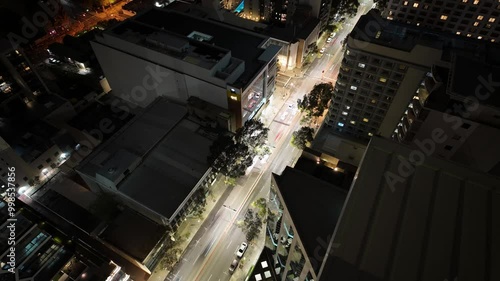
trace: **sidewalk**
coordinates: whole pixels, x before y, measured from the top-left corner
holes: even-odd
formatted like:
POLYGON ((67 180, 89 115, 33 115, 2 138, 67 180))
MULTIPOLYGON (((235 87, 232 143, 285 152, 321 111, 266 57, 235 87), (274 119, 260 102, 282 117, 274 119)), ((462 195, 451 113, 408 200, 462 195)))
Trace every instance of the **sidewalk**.
MULTIPOLYGON (((227 188, 224 182, 223 176, 219 176, 214 184, 210 189, 211 193, 207 198, 207 203, 205 207, 205 211, 200 219, 196 218, 189 218, 184 221, 179 227, 175 234, 175 239, 178 240, 181 238, 185 238, 177 247, 181 249, 183 253, 191 241, 198 231, 205 220, 219 200, 224 192, 227 188)), ((169 271, 165 269, 160 269, 158 264, 151 275, 151 277, 147 280, 152 281, 164 281, 168 275, 169 271)))
MULTIPOLYGON (((229 281, 246 281, 249 274, 250 269, 253 269, 254 265, 257 263, 260 256, 264 247, 266 239, 266 227, 267 225, 265 221, 259 234, 255 239, 249 246, 244 256, 240 262, 240 265, 243 263, 243 267, 238 266, 238 268, 231 277, 229 281)), ((253 280, 249 278, 248 280, 253 280)))

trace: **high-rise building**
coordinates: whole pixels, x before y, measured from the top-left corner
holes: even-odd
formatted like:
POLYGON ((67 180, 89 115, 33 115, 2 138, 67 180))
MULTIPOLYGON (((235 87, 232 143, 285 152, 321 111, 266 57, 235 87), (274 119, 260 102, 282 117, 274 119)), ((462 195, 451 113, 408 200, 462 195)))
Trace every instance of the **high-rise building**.
POLYGON ((442 52, 439 37, 408 25, 381 19, 377 12, 373 10, 366 15, 362 16, 347 39, 346 48, 335 87, 328 115, 325 120, 327 125, 337 133, 354 137, 367 142, 372 135, 379 134, 390 136, 418 86, 435 61, 440 60, 442 52))
POLYGON ((320 28, 323 29, 328 23, 331 8, 332 0, 276 0, 272 2, 272 18, 269 20, 276 23, 291 24, 293 21, 293 17, 298 10, 303 10, 309 7, 311 16, 320 19, 320 28))
POLYGON ((393 139, 424 150, 427 154, 450 160, 484 172, 500 175, 500 149, 498 145, 500 141, 500 100, 495 94, 495 89, 500 79, 500 47, 486 52, 480 52, 474 56, 464 56, 460 54, 454 54, 453 62, 448 65, 434 65, 429 75, 424 78, 393 134, 393 139), (432 139, 436 134, 440 136, 437 140, 432 139))
MULTIPOLYGON (((403 23, 381 19, 375 10, 366 15, 361 17, 355 28, 347 39, 346 49, 337 80, 326 123, 335 133, 356 138, 367 142, 371 136, 378 134, 385 137, 390 137, 399 123, 409 103, 425 77, 432 75, 432 66, 437 65, 454 65, 456 56, 466 56, 475 57, 481 52, 488 54, 482 59, 493 58, 499 53, 496 49, 496 44, 460 37, 449 33, 437 32, 403 23)), ((461 93, 462 96, 475 94, 471 93, 461 93)))
POLYGON ((154 8, 127 20, 105 31, 92 42, 92 46, 114 94, 132 103, 145 107, 160 95, 185 104, 190 96, 195 96, 231 112, 231 125, 229 129, 234 131, 256 115, 273 93, 277 66, 277 56, 280 50, 280 46, 272 45, 262 47, 269 37, 214 21, 167 9, 154 8))
POLYGON ((303 156, 299 159, 294 168, 286 167, 281 175, 273 175, 271 182, 271 191, 270 196, 266 243, 272 254, 272 262, 270 266, 279 281, 292 280, 319 280, 321 269, 326 259, 324 255, 332 238, 332 234, 347 196, 347 192, 352 181, 354 174, 344 169, 342 163, 325 161, 323 156, 304 152, 303 156))
POLYGON ((388 19, 425 27, 452 32, 451 33, 473 38, 487 40, 494 42, 500 40, 500 25, 498 24, 500 13, 500 2, 492 0, 442 0, 438 1, 428 0, 421 1, 407 0, 389 0, 384 8, 383 15, 388 19))
POLYGON ((497 265, 500 258, 500 228, 498 224, 500 209, 500 179, 445 160, 430 156, 426 157, 421 151, 380 137, 372 138, 359 168, 329 245, 328 259, 323 268, 319 281, 342 280, 346 281, 363 280, 477 280, 491 281, 500 279, 500 270, 497 265))

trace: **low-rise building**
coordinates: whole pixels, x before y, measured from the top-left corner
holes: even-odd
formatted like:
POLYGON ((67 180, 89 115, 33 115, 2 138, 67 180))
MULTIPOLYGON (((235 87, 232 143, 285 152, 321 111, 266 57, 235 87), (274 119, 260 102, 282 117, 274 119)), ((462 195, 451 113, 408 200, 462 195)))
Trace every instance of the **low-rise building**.
POLYGON ((0 245, 0 279, 8 281, 35 280, 120 280, 127 275, 117 265, 93 249, 88 248, 70 235, 62 232, 57 225, 50 224, 21 204, 15 201, 14 216, 10 215, 7 202, 0 200, 0 239, 5 242, 0 245), (11 249, 12 244, 6 242, 13 236, 16 245, 11 249))
POLYGON ((145 109, 143 113, 138 115, 110 139, 101 145, 75 169, 94 192, 104 192, 114 194, 131 208, 160 224, 171 226, 174 230, 193 206, 195 192, 209 187, 215 178, 207 161, 210 146, 213 142, 202 127, 196 123, 185 118, 187 114, 187 107, 159 99, 145 109))

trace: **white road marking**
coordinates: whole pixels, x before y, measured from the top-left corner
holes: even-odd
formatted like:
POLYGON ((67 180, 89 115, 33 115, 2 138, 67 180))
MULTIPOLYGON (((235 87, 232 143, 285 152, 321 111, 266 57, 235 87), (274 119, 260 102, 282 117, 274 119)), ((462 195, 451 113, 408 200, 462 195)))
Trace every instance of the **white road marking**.
POLYGON ((208 280, 206 281, 209 281, 211 279, 212 275, 213 274, 211 274, 208 280))
POLYGON ((228 245, 227 246, 226 248, 227 250, 232 243, 233 241, 232 239, 228 245))

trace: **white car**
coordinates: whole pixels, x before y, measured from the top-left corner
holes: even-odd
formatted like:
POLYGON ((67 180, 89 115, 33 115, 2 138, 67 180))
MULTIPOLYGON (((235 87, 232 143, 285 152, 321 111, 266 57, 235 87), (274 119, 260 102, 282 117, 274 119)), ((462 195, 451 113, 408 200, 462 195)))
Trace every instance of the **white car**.
POLYGON ((326 49, 324 48, 323 47, 320 51, 321 55, 322 54, 324 53, 326 49))
POLYGON ((330 43, 332 40, 332 38, 329 38, 325 41, 328 43, 330 43))
POLYGON ((244 254, 246 250, 248 245, 247 244, 246 242, 242 242, 239 248, 236 253, 236 256, 241 259, 244 254))

